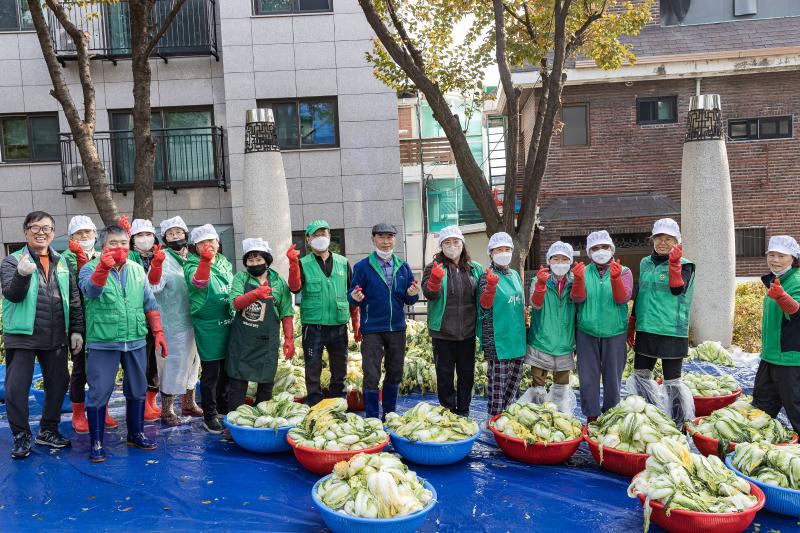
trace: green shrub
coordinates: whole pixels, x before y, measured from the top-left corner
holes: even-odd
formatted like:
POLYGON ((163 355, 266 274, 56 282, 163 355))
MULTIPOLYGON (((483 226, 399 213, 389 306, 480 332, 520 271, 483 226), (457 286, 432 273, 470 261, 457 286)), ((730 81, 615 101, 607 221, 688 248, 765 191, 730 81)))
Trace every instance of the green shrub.
POLYGON ((754 282, 741 283, 737 285, 735 300, 735 309, 733 339, 733 344, 738 346, 747 352, 755 353, 761 351, 761 323, 763 299, 766 292, 766 288, 761 281, 752 281, 754 282))

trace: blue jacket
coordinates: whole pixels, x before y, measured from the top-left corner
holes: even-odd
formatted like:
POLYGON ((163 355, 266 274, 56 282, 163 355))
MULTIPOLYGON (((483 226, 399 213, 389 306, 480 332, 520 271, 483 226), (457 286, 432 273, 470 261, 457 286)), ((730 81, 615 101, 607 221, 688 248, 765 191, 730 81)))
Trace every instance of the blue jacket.
POLYGON ((386 281, 376 253, 372 252, 369 256, 356 263, 353 268, 353 273, 348 298, 350 304, 360 308, 360 325, 361 333, 373 333, 402 331, 406 329, 404 306, 415 304, 420 296, 408 296, 407 291, 414 280, 413 274, 408 264, 397 256, 393 254, 393 277, 390 292, 390 286, 386 281), (352 292, 357 285, 362 288, 365 298, 360 303, 352 299, 352 292))

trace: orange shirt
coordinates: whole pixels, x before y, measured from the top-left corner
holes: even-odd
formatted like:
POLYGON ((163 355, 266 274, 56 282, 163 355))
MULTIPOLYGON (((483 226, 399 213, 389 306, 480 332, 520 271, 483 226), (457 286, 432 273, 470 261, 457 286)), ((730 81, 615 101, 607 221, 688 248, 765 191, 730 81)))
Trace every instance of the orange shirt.
POLYGON ((40 261, 42 265, 45 276, 45 278, 49 278, 49 270, 50 264, 49 257, 49 253, 46 252, 45 254, 39 256, 40 261))

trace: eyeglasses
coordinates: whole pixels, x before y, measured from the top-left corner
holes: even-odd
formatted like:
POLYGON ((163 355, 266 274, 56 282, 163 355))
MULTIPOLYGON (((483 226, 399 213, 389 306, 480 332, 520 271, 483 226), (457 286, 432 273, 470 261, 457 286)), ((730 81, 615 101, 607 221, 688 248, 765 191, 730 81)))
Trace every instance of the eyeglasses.
POLYGON ((54 230, 54 226, 43 226, 31 225, 33 226, 28 226, 28 230, 35 234, 43 233, 44 234, 51 234, 54 230))

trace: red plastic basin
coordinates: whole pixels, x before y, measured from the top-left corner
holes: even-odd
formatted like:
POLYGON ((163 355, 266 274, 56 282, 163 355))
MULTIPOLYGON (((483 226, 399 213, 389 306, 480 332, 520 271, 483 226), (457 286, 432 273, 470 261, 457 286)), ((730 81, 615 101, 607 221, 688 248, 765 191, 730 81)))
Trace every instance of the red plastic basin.
POLYGON ((564 463, 576 452, 583 440, 582 435, 574 439, 556 443, 545 443, 541 442, 529 443, 521 439, 508 436, 493 427, 494 422, 502 415, 498 414, 490 419, 488 427, 493 434, 498 445, 505 454, 513 459, 530 464, 551 465, 564 463))
POLYGON ((294 452, 296 458, 307 470, 321 475, 325 475, 331 473, 335 464, 341 461, 349 460, 352 457, 360 453, 377 453, 381 451, 386 447, 390 440, 388 434, 385 441, 378 445, 360 450, 331 451, 300 446, 287 434, 287 441, 291 446, 294 452))
POLYGON ((728 395, 707 397, 699 396, 693 396, 695 408, 695 413, 697 417, 709 416, 713 411, 723 408, 735 402, 737 397, 742 393, 741 388, 728 395))
POLYGON ((600 467, 614 473, 626 476, 633 476, 645 469, 647 459, 650 454, 642 453, 627 452, 604 446, 602 462, 600 456, 599 443, 591 438, 588 434, 588 427, 584 427, 584 439, 588 444, 591 454, 600 467))
MULTIPOLYGON (((724 459, 724 456, 734 450, 737 443, 731 442, 726 450, 720 456, 719 449, 719 440, 711 437, 706 436, 696 431, 694 428, 703 422, 704 417, 698 417, 693 420, 691 425, 686 424, 686 428, 691 436, 698 451, 705 456, 715 455, 724 459)), ((798 441, 798 435, 793 432, 790 443, 795 445, 798 441)))

